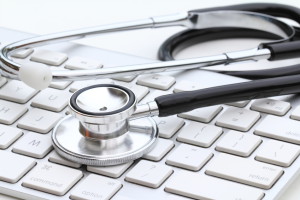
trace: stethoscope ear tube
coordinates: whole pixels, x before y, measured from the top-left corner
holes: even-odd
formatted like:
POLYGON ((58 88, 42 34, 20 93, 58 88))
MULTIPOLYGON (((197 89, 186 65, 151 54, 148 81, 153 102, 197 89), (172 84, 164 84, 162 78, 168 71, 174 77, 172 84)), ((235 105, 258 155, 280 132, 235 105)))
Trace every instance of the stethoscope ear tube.
POLYGON ((263 48, 268 48, 271 52, 271 56, 268 60, 272 61, 276 60, 280 60, 293 58, 298 57, 300 56, 300 41, 290 41, 292 42, 275 43, 265 44, 264 43, 263 48))
POLYGON ((257 80, 244 82, 242 83, 232 84, 199 90, 183 92, 167 95, 162 96, 155 98, 159 111, 159 116, 162 117, 181 113, 189 111, 197 108, 233 102, 238 101, 255 99, 281 95, 294 94, 300 92, 300 75, 295 75, 291 76, 287 76, 257 80))

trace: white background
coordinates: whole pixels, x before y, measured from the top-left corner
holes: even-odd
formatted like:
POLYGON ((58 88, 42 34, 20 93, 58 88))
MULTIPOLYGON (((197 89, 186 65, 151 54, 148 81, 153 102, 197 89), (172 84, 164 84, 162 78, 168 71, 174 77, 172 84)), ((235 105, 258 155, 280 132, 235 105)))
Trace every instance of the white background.
MULTIPOLYGON (((172 13, 194 9, 208 7, 242 3, 249 3, 252 1, 234 0, 166 0, 98 0, 10 0, 0 0, 0 26, 26 32, 37 34, 45 34, 67 30, 112 23, 115 22, 131 20, 172 13)), ((143 30, 104 35, 100 37, 81 40, 79 42, 89 45, 113 50, 149 58, 156 59, 156 53, 159 46, 166 38, 182 28, 170 28, 166 29, 143 30)), ((291 187, 285 193, 281 199, 286 200, 299 199, 300 195, 300 177, 298 177, 291 187)), ((256 2, 282 3, 300 7, 300 0, 270 1, 261 1, 257 0, 256 2)), ((190 51, 180 56, 185 57, 196 54, 190 51)), ((11 199, 0 195, 0 199, 11 199)), ((0 34, 0 43, 1 41, 1 32, 0 34)))

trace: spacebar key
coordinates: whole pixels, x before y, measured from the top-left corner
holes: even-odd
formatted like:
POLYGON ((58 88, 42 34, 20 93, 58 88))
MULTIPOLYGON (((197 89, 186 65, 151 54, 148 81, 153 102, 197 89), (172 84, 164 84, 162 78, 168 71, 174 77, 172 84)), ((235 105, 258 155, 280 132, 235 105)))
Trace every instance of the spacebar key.
POLYGON ((264 194, 262 190, 248 186, 209 176, 202 174, 184 171, 180 171, 180 172, 174 175, 166 184, 165 191, 176 194, 196 199, 204 199, 227 200, 259 200, 263 198, 264 194))
POLYGON ((265 189, 270 189, 273 185, 280 177, 284 173, 281 167, 274 166, 269 164, 262 163, 257 161, 243 158, 222 153, 210 162, 205 172, 206 174, 222 178, 229 180, 238 182, 265 189))

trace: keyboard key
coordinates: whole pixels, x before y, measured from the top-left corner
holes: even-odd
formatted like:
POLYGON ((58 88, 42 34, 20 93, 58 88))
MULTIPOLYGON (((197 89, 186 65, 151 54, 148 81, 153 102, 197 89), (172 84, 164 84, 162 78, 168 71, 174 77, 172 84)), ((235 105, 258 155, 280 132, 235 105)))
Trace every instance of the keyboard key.
POLYGON ((241 108, 245 107, 250 101, 248 100, 244 101, 241 101, 229 103, 225 104, 228 105, 233 106, 241 108))
POLYGON ((194 173, 183 170, 173 175, 166 183, 165 191, 176 194, 195 199, 205 199, 228 200, 260 200, 265 196, 262 190, 236 183, 213 177, 208 176, 200 173, 194 173))
POLYGON ((81 164, 72 162, 63 158, 54 151, 52 151, 49 157, 49 161, 55 163, 63 165, 72 167, 76 168, 80 168, 81 166, 81 164))
POLYGON ((18 119, 25 113, 27 112, 27 108, 23 105, 18 104, 2 100, 0 100, 0 123, 7 124, 12 124, 18 119))
POLYGON ((202 89, 202 88, 199 84, 191 82, 192 81, 186 81, 185 80, 177 82, 175 86, 174 87, 173 93, 174 91, 174 93, 186 91, 191 91, 195 90, 202 89))
POLYGON ((297 106, 293 111, 291 115, 291 118, 296 120, 300 120, 300 106, 297 106))
POLYGON ((67 88, 72 82, 70 81, 62 81, 58 82, 51 82, 50 86, 49 87, 62 90, 67 88))
POLYGON ((291 107, 290 103, 282 101, 271 99, 257 99, 259 100, 255 100, 255 102, 251 105, 251 109, 254 110, 270 114, 279 115, 281 116, 286 114, 287 112, 291 107))
POLYGON ((238 182, 246 184, 264 189, 270 189, 273 185, 280 177, 284 173, 281 167, 274 166, 272 165, 266 164, 252 160, 230 155, 228 154, 220 153, 216 158, 212 159, 207 167, 205 172, 206 174, 222 178, 229 180, 238 182))
POLYGON ((133 84, 135 85, 130 85, 128 88, 132 90, 134 93, 137 99, 137 102, 141 101, 141 99, 143 99, 149 92, 149 88, 143 86, 137 85, 133 84))
POLYGON ((35 95, 38 91, 33 89, 22 82, 20 81, 15 80, 11 80, 0 89, 0 98, 3 99, 19 103, 25 103, 35 95))
POLYGON ((285 118, 270 115, 265 117, 262 122, 257 126, 255 130, 255 134, 272 138, 289 142, 293 143, 300 144, 300 125, 298 121, 296 121, 285 118))
POLYGON ((240 108, 228 108, 217 120, 216 125, 227 128, 242 131, 247 131, 257 122, 260 117, 260 115, 258 112, 254 111, 252 111, 240 108))
POLYGON ((279 141, 271 140, 270 140, 266 142, 268 143, 263 144, 256 156, 255 159, 264 162, 281 166, 286 167, 290 166, 293 161, 299 156, 300 151, 300 147, 296 145, 291 144, 279 141))
POLYGON ((87 166, 87 170, 91 172, 92 172, 106 176, 112 177, 113 178, 117 178, 121 176, 133 163, 133 161, 130 162, 118 165, 112 166, 99 167, 91 166, 87 166))
POLYGON ((32 106, 35 107, 52 111, 57 112, 62 111, 68 104, 71 93, 64 91, 60 91, 55 89, 47 88, 46 88, 33 98, 32 102, 31 103, 32 106))
POLYGON ((6 82, 7 84, 7 80, 4 76, 3 78, 0 74, 0 87, 2 87, 6 82))
POLYGON ((68 59, 67 55, 62 53, 50 51, 48 50, 44 50, 40 49, 33 54, 30 59, 32 61, 39 62, 45 64, 56 66, 58 66, 60 65, 68 59))
POLYGON ((159 132, 159 136, 165 138, 171 138, 184 124, 184 120, 181 119, 175 116, 172 116, 168 117, 156 117, 154 118, 157 124, 159 132))
POLYGON ((71 57, 67 62, 65 66, 65 68, 70 69, 76 70, 95 69, 101 68, 103 66, 99 61, 91 59, 80 57, 71 57))
POLYGON ((0 123, 0 149, 5 149, 7 148, 20 137, 22 136, 22 131, 20 129, 8 126, 2 125, 0 123))
POLYGON ((197 171, 201 169, 212 157, 213 155, 210 150, 200 148, 195 146, 184 144, 180 144, 175 150, 171 152, 171 153, 167 158, 166 163, 170 165, 190 170, 197 171))
POLYGON ((20 58, 22 59, 27 57, 35 50, 31 49, 22 49, 24 50, 20 50, 12 54, 11 56, 16 58, 20 58))
POLYGON ((222 129, 214 126, 201 123, 191 122, 182 129, 179 133, 177 139, 179 141, 195 145, 203 147, 207 147, 211 146, 214 141, 222 134, 222 129))
POLYGON ((63 116, 60 114, 56 113, 35 108, 35 109, 30 110, 25 116, 18 121, 18 127, 37 132, 42 133, 46 133, 50 131, 56 124, 60 119, 63 116))
POLYGON ((81 81, 77 81, 72 83, 70 87, 70 92, 74 92, 82 88, 87 87, 92 85, 101 84, 114 84, 114 81, 110 79, 98 79, 100 80, 95 80, 81 81))
POLYGON ((216 150, 245 157, 249 156, 257 147, 262 141, 260 137, 247 133, 247 134, 235 131, 229 131, 220 139, 216 147, 216 150))
POLYGON ((13 152, 25 155, 36 158, 42 158, 46 156, 52 149, 52 143, 48 135, 42 135, 37 133, 29 132, 28 132, 20 139, 19 139, 13 147, 13 152))
POLYGON ((156 163, 144 160, 142 160, 134 166, 127 174, 125 179, 126 181, 142 185, 153 188, 158 188, 173 172, 172 168, 171 167, 156 163))
POLYGON ((175 79, 174 77, 161 75, 155 74, 151 74, 149 75, 145 75, 141 77, 138 78, 137 83, 137 84, 142 85, 149 87, 158 89, 163 90, 167 90, 175 83, 175 79))
POLYGON ((153 149, 149 152, 143 155, 143 158, 154 161, 158 161, 162 159, 174 146, 174 145, 173 141, 164 139, 158 138, 156 143, 153 149))
POLYGON ((122 77, 115 77, 112 79, 126 82, 130 82, 132 81, 137 77, 135 76, 124 76, 122 77))
POLYGON ((192 120, 201 122, 206 123, 210 122, 222 109, 222 106, 216 105, 218 106, 213 106, 200 108, 184 113, 178 114, 178 116, 184 118, 192 120))
POLYGON ((36 163, 34 159, 19 155, 6 151, 0 151, 0 158, 1 162, 0 167, 0 179, 1 181, 5 181, 11 183, 15 183, 29 171, 36 163))
POLYGON ((90 174, 83 180, 79 183, 71 193, 71 194, 70 198, 74 200, 81 200, 85 199, 94 200, 109 200, 113 196, 121 189, 122 185, 119 181, 104 177, 92 174, 90 174))
POLYGON ((22 186, 34 189, 52 194, 61 196, 65 194, 76 182, 78 182, 83 175, 81 171, 79 170, 45 162, 46 163, 39 163, 31 172, 27 174, 23 180, 22 186))

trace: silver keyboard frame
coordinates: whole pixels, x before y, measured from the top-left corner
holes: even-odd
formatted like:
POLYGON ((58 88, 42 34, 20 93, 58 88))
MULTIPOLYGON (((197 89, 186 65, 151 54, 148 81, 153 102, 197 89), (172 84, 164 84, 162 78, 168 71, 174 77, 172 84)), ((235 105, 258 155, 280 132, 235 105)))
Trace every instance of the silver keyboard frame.
MULTIPOLYGON (((95 59, 102 60, 106 67, 130 64, 146 63, 153 62, 153 60, 100 49, 81 45, 73 43, 65 43, 63 44, 51 45, 40 48, 66 53, 70 56, 80 56, 95 59)), ((124 181, 126 172, 117 179, 122 182, 123 186, 121 189, 112 199, 125 199, 142 199, 146 200, 174 198, 173 194, 168 193, 164 191, 165 183, 162 184, 158 189, 154 189, 138 185, 124 181)), ((69 200, 70 192, 72 189, 63 196, 57 196, 24 187, 21 185, 22 179, 15 184, 12 184, 0 181, 0 193, 24 199, 37 200, 45 199, 54 200, 69 200)), ((217 84, 226 84, 244 81, 246 80, 229 76, 206 71, 194 70, 188 70, 190 71, 166 73, 175 77, 177 81, 188 79, 198 80, 203 84, 209 84, 213 81, 217 84)), ((278 199, 283 192, 293 181, 298 175, 300 171, 300 161, 299 156, 292 165, 292 167, 284 168, 284 174, 274 186, 268 190, 263 190, 265 194, 264 200, 278 199)), ((33 35, 17 31, 1 28, 0 29, 1 37, 1 46, 24 38, 32 37, 33 35)), ((288 118, 295 107, 300 104, 300 99, 299 95, 292 95, 288 96, 275 97, 278 99, 290 102, 292 105, 292 109, 283 117, 288 118)), ((229 106, 223 105, 223 110, 208 124, 215 124, 216 120, 229 106)), ((216 140, 213 145, 208 148, 213 152, 215 157, 219 152, 215 151, 215 147, 217 142, 216 140)), ((36 159, 37 163, 49 162, 48 161, 49 154, 44 159, 36 159)), ((86 171, 86 165, 80 168, 83 172, 85 178, 90 172, 86 171)), ((256 126, 261 122, 257 122, 247 133, 253 133, 256 126)), ((179 143, 176 140, 177 132, 172 138, 175 144, 175 149, 179 143)), ((199 171, 194 173, 204 173, 206 166, 199 171)), ((178 171, 183 169, 172 167, 175 173, 178 171)), ((248 159, 254 159, 255 153, 252 153, 248 159)), ((167 156, 158 162, 164 164, 167 156)), ((25 104, 30 109, 31 100, 25 104)), ((6 151, 11 151, 14 144, 12 144, 6 151)), ((174 91, 172 86, 166 93, 174 91)), ((262 113, 260 121, 267 115, 262 113)), ((191 121, 185 119, 185 126, 191 121)), ((268 138, 262 137, 264 142, 268 140, 268 138)), ((223 128, 223 133, 228 131, 228 129, 223 128)), ((249 109, 251 102, 245 107, 249 109)), ((141 101, 142 102, 147 100, 147 96, 141 101)), ((17 122, 10 126, 16 127, 17 122)), ((47 134, 50 139, 51 132, 47 134)), ((65 108, 62 112, 63 113, 67 112, 65 108)), ((130 170, 134 165, 134 164, 128 169, 130 170)), ((114 82, 120 83, 118 80, 114 82)), ((154 91, 150 88, 150 92, 154 91)), ((23 131, 26 135, 26 130, 23 131)), ((68 88, 64 90, 69 90, 69 86, 68 88)))

